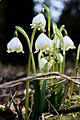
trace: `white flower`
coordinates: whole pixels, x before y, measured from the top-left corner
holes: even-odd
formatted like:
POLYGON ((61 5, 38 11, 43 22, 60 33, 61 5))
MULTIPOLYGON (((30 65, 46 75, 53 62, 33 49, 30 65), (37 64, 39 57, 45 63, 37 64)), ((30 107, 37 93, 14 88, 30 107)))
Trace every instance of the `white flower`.
POLYGON ((47 66, 46 70, 50 70, 53 64, 54 60, 50 60, 49 63, 45 58, 41 58, 40 61, 40 68, 43 69, 44 69, 44 68, 47 63, 47 65, 46 68, 47 66))
POLYGON ((41 58, 40 61, 40 68, 43 69, 45 65, 48 61, 44 58, 41 58))
POLYGON ((65 50, 74 49, 75 49, 74 43, 69 36, 65 36, 64 39, 65 50))
POLYGON ((52 40, 47 37, 44 33, 41 33, 38 37, 35 43, 35 48, 37 52, 39 49, 43 52, 45 51, 52 50, 53 49, 53 45, 52 40))
MULTIPOLYGON (((40 25, 38 26, 42 27, 43 31, 44 30, 46 25, 46 21, 44 15, 41 13, 40 13, 34 17, 32 21, 32 24, 30 24, 31 26, 31 28, 33 28, 37 25, 40 25)), ((41 28, 37 29, 40 30, 40 29, 41 28)))
POLYGON ((7 45, 7 51, 8 53, 15 52, 15 50, 18 54, 20 52, 24 53, 22 44, 18 38, 16 37, 12 38, 11 40, 7 45))

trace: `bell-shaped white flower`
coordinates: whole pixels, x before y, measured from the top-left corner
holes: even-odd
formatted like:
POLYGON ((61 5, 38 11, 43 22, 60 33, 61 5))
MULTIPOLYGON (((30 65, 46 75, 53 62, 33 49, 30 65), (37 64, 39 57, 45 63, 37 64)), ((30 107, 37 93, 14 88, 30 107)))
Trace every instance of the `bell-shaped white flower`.
POLYGON ((40 67, 42 70, 47 62, 48 64, 48 62, 45 58, 41 58, 40 61, 40 67))
POLYGON ((44 33, 41 33, 38 37, 35 43, 35 48, 37 52, 39 50, 39 48, 42 52, 52 50, 53 49, 53 45, 52 40, 47 37, 44 33))
POLYGON ((15 52, 15 50, 18 54, 20 52, 24 53, 22 44, 18 38, 16 37, 12 38, 11 40, 7 45, 7 51, 8 53, 15 52))
POLYGON ((37 25, 41 26, 37 29, 40 30, 42 28, 44 31, 46 24, 46 20, 43 14, 41 13, 40 13, 34 17, 32 21, 32 24, 30 24, 31 26, 31 28, 33 28, 37 25), (40 27, 41 27, 41 28, 40 29, 40 27))
POLYGON ((66 51, 70 49, 75 49, 74 43, 69 36, 64 36, 64 41, 65 49, 66 51))

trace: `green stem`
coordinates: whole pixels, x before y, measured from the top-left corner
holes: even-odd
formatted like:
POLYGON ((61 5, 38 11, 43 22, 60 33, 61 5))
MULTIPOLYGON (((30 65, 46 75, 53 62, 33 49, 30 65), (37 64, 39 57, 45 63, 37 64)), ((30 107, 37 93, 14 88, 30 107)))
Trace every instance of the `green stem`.
MULTIPOLYGON (((29 91, 29 81, 26 81, 26 101, 25 105, 26 109, 26 120, 28 120, 28 106, 29 94, 28 89, 29 91)), ((22 30, 24 29, 19 26, 14 27, 17 29, 15 30, 17 30, 22 33, 22 34, 26 39, 28 44, 29 50, 31 52, 31 49, 30 40, 27 34, 24 30, 22 30)), ((31 57, 31 53, 30 52, 29 54, 28 66, 27 69, 28 67, 27 71, 27 75, 30 75, 30 69, 31 57)))
MULTIPOLYGON (((34 94, 34 113, 37 119, 39 119, 40 114, 41 116, 40 110, 41 112, 41 104, 40 106, 41 100, 40 87, 39 81, 34 81, 33 85, 34 84, 35 93, 34 94), (37 100, 37 98, 38 98, 38 99, 37 100)), ((34 58, 32 50, 34 37, 37 29, 39 26, 36 26, 33 31, 32 33, 31 40, 31 48, 30 52, 31 50, 31 54, 32 66, 34 75, 36 75, 36 67, 34 58)))
POLYGON ((55 71, 58 71, 58 62, 56 62, 55 67, 55 71))
POLYGON ((38 55, 38 61, 39 67, 39 71, 42 72, 41 68, 40 67, 40 60, 42 55, 42 51, 40 51, 38 55))
POLYGON ((32 52, 33 42, 36 31, 39 26, 37 24, 36 26, 33 30, 31 38, 31 48, 30 48, 32 52))
POLYGON ((61 63, 60 61, 60 73, 63 73, 63 66, 62 68, 63 64, 62 61, 61 63))
POLYGON ((48 36, 50 39, 50 12, 49 8, 45 5, 43 5, 43 6, 46 11, 48 15, 47 14, 48 18, 48 36))
POLYGON ((26 81, 26 99, 25 104, 26 110, 26 114, 25 118, 27 119, 24 120, 28 120, 28 104, 29 96, 28 98, 29 94, 28 92, 29 88, 29 81, 26 81))
MULTIPOLYGON (((28 107, 29 95, 29 90, 28 92, 29 88, 29 81, 26 81, 26 104, 25 102, 26 106, 26 120, 28 120, 28 107)), ((27 69, 28 67, 27 72, 28 77, 30 74, 30 69, 31 57, 31 53, 29 53, 28 65, 27 69)))
POLYGON ((59 37, 62 43, 63 53, 63 62, 61 66, 62 71, 61 69, 61 71, 64 75, 65 65, 65 60, 66 54, 65 49, 64 40, 61 32, 57 27, 57 26, 53 21, 52 26, 53 30, 53 34, 54 34, 57 40, 56 39, 55 50, 57 47, 57 41, 58 43, 57 39, 58 41, 57 35, 59 37))
MULTIPOLYGON (((75 66, 75 70, 78 66, 80 54, 80 44, 79 44, 77 52, 76 62, 75 66)), ((80 85, 78 88, 78 94, 80 97, 80 85)), ((80 106, 80 98, 78 98, 78 103, 80 106)), ((76 74, 77 76, 77 72, 76 70, 76 74)))
POLYGON ((55 62, 53 62, 52 71, 55 71, 55 62))
POLYGON ((63 61, 62 68, 62 72, 64 75, 65 65, 65 57, 66 55, 64 53, 63 57, 63 61))
POLYGON ((76 62, 75 65, 75 70, 78 66, 80 54, 80 43, 77 50, 76 62))
MULTIPOLYGON (((35 76, 36 74, 36 68, 33 54, 32 49, 34 37, 36 31, 38 27, 38 26, 35 27, 32 33, 31 39, 31 43, 30 44, 30 40, 27 34, 21 27, 17 26, 15 27, 16 29, 17 30, 23 34, 23 35, 26 39, 28 44, 29 50, 29 57, 28 64, 28 68, 27 73, 28 71, 27 75, 30 75, 30 71, 31 59, 32 61, 32 66, 34 74, 35 76)), ((41 108, 40 103, 40 88, 39 81, 34 81, 34 86, 35 92, 34 97, 34 101, 35 115, 38 119, 39 118, 40 112, 40 106, 41 108)), ((26 81, 26 120, 28 120, 28 107, 29 93, 28 94, 29 86, 29 81, 26 81)))
MULTIPOLYGON (((75 65, 75 70, 77 70, 76 69, 78 66, 79 61, 80 49, 80 43, 77 50, 76 62, 75 65)), ((74 82, 72 82, 71 85, 70 93, 70 97, 72 97, 73 90, 74 86, 74 82)), ((80 87, 79 85, 78 91, 78 95, 80 95, 80 87)), ((75 77, 77 75, 77 71, 75 71, 75 72, 74 75, 75 77)), ((80 102, 80 99, 77 100, 80 102)))
MULTIPOLYGON (((80 97, 80 85, 78 88, 78 94, 80 97)), ((78 104, 80 107, 80 98, 78 98, 78 104)))
POLYGON ((42 32, 43 32, 42 26, 41 28, 39 25, 36 25, 36 26, 33 30, 31 37, 31 43, 30 50, 32 53, 33 42, 36 31, 38 28, 39 27, 40 27, 42 32))
POLYGON ((31 53, 32 62, 32 66, 34 74, 35 76, 36 74, 36 68, 34 58, 33 53, 31 53))
POLYGON ((30 44, 30 40, 27 34, 24 30, 22 30, 24 29, 19 26, 15 26, 16 30, 17 30, 23 34, 23 35, 26 39, 28 44, 29 50, 31 50, 30 47, 31 47, 30 44))
POLYGON ((63 57, 62 70, 62 74, 64 74, 65 66, 66 54, 64 42, 64 40, 61 34, 61 33, 57 36, 59 36, 62 43, 63 51, 63 57))

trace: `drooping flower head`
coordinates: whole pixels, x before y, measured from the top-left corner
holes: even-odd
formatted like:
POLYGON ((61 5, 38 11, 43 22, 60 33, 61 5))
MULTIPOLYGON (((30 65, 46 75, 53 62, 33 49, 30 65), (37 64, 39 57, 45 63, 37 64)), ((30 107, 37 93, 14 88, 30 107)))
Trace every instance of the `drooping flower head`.
POLYGON ((51 68, 53 64, 54 60, 50 60, 49 63, 46 58, 44 58, 44 57, 40 59, 40 68, 43 69, 46 67, 46 71, 47 69, 49 71, 51 68), (45 67, 45 65, 46 65, 46 66, 45 67))
POLYGON ((44 33, 41 33, 38 37, 35 43, 35 47, 36 51, 37 51, 41 50, 42 52, 52 50, 53 49, 53 45, 52 40, 47 37, 44 33))
POLYGON ((12 38, 11 40, 7 45, 7 51, 8 53, 15 52, 15 50, 18 54, 20 52, 24 53, 22 44, 18 38, 16 37, 12 38))
POLYGON ((48 64, 48 62, 45 58, 41 58, 40 61, 40 68, 43 69, 47 62, 48 64))
POLYGON ((33 28, 37 25, 41 26, 37 29, 40 30, 42 28, 45 32, 46 20, 43 14, 41 13, 40 13, 34 17, 32 21, 32 24, 30 24, 31 26, 31 28, 33 28), (40 27, 41 27, 41 28, 40 29, 40 27))
POLYGON ((64 36, 64 41, 65 49, 66 51, 70 49, 75 49, 74 43, 69 36, 64 36))

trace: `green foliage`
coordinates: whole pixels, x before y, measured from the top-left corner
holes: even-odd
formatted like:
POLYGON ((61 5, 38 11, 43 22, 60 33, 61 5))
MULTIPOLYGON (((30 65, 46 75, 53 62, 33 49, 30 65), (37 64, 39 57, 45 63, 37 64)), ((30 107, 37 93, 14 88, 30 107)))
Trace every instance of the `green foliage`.
POLYGON ((45 102, 46 90, 46 80, 44 80, 43 83, 41 93, 41 113, 44 113, 45 111, 45 102))

